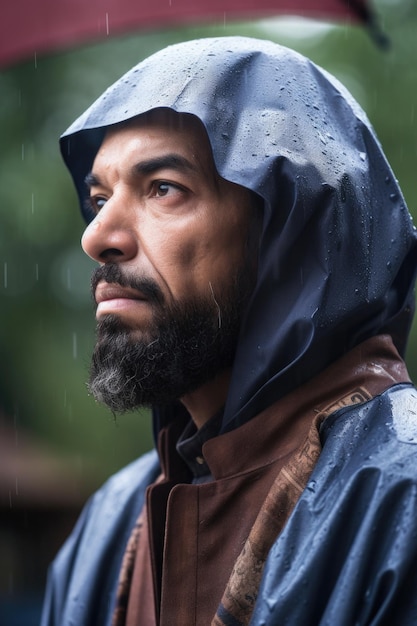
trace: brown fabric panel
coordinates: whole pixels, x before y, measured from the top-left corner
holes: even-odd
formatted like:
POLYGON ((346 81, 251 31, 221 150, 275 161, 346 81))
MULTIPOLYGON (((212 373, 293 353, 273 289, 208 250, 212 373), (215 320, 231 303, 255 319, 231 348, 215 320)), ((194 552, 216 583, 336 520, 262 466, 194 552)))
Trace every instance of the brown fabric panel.
POLYGON ((242 551, 236 561, 221 601, 222 616, 218 612, 212 622, 212 626, 227 626, 221 617, 226 613, 244 626, 249 624, 257 597, 259 586, 267 556, 271 547, 283 528, 307 483, 316 463, 321 451, 321 446, 318 431, 318 425, 323 418, 319 417, 314 420, 304 442, 278 474, 261 508, 242 551))
POLYGON ((273 462, 282 451, 282 444, 307 415, 311 421, 317 413, 328 415, 341 407, 365 401, 382 392, 397 382, 409 382, 410 380, 405 366, 388 335, 382 335, 368 340, 356 347, 318 375, 268 408, 253 419, 236 429, 206 442, 203 448, 203 452, 213 475, 217 479, 247 471, 261 466, 267 462, 273 462), (355 392, 358 388, 362 389, 363 396, 356 397, 355 392))
POLYGON ((183 626, 183 624, 195 624, 208 625, 215 612, 227 583, 233 565, 243 546, 277 471, 275 464, 259 471, 200 486, 182 485, 175 488, 175 496, 169 504, 167 531, 165 539, 165 558, 163 572, 163 586, 161 626, 183 626), (198 510, 190 516, 189 503, 197 496, 198 510), (189 568, 183 560, 184 554, 188 554, 189 568), (190 610, 188 614, 183 610, 188 606, 190 610))
POLYGON ((198 560, 199 490, 189 485, 178 485, 172 490, 168 504, 169 517, 174 517, 173 522, 167 524, 165 537, 164 570, 162 577, 160 625, 165 624, 171 626, 182 626, 186 624, 196 624, 196 593, 198 560))

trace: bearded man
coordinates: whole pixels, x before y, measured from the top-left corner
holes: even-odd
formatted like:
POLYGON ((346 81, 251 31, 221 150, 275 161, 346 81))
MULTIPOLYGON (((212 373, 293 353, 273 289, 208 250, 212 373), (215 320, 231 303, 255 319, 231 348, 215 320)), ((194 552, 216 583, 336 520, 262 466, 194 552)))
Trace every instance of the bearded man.
POLYGON ((365 114, 340 83, 302 56, 270 42, 236 37, 194 41, 170 47, 140 63, 111 87, 62 135, 61 150, 74 180, 88 226, 81 241, 85 252, 99 263, 91 282, 96 303, 97 334, 89 385, 94 397, 117 413, 152 406, 156 449, 113 476, 91 499, 51 569, 42 621, 42 626, 175 626, 210 625, 369 626, 417 623, 417 395, 402 361, 413 313, 417 237, 397 183, 365 114))

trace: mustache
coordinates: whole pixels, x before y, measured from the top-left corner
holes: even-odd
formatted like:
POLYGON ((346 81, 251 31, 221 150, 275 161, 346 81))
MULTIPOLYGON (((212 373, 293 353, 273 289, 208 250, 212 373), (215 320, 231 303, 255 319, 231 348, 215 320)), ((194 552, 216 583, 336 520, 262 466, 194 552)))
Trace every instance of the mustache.
POLYGON ((127 287, 139 291, 152 303, 160 305, 164 304, 164 296, 158 284, 153 280, 147 277, 128 274, 123 271, 117 263, 109 263, 96 268, 93 272, 91 279, 91 294, 95 303, 95 293, 97 286, 100 281, 117 284, 123 287, 127 287))

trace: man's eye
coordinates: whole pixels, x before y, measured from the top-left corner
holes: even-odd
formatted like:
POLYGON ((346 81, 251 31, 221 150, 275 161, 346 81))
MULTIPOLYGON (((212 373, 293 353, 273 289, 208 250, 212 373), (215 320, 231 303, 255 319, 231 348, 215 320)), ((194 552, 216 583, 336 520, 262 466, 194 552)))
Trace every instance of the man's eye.
POLYGON ((163 197, 181 192, 182 188, 178 185, 169 182, 163 181, 155 181, 152 186, 154 197, 163 197))
POLYGON ((105 197, 99 196, 91 196, 89 200, 91 206, 95 212, 99 212, 104 206, 107 200, 105 197))

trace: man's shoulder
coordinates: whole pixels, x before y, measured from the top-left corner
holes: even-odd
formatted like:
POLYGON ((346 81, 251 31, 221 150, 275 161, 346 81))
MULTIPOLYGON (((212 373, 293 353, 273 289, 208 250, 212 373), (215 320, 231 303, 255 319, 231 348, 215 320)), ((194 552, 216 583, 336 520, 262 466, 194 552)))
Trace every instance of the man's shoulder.
POLYGON ((417 389, 410 383, 401 383, 393 386, 379 395, 360 405, 341 409, 327 419, 323 425, 321 433, 323 446, 323 460, 331 455, 351 473, 352 465, 357 465, 357 471, 368 469, 389 474, 392 479, 411 479, 417 482, 417 474, 415 470, 417 458, 417 389))
POLYGON ((114 597, 121 563, 129 536, 142 508, 147 486, 155 480, 160 470, 156 452, 152 451, 142 456, 113 475, 91 497, 84 508, 75 527, 55 559, 50 571, 42 621, 42 626, 53 624, 109 623, 108 606, 103 602, 97 615, 97 597, 114 597))
POLYGON ((128 497, 138 489, 142 489, 152 482, 155 478, 159 471, 159 463, 157 454, 155 450, 151 450, 133 461, 109 477, 106 481, 95 493, 93 498, 98 500, 112 496, 117 499, 128 497))
POLYGON ((411 384, 398 384, 362 404, 341 408, 326 419, 321 430, 323 449, 315 468, 288 522, 272 547, 265 568, 252 623, 279 623, 280 616, 286 615, 290 623, 362 624, 369 623, 369 615, 378 613, 384 624, 393 623, 393 616, 398 617, 400 623, 408 626, 414 624, 417 607, 415 596, 417 545, 415 540, 417 525, 417 391, 411 384), (317 572, 326 572, 325 576, 317 577, 317 572))

